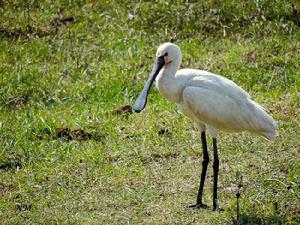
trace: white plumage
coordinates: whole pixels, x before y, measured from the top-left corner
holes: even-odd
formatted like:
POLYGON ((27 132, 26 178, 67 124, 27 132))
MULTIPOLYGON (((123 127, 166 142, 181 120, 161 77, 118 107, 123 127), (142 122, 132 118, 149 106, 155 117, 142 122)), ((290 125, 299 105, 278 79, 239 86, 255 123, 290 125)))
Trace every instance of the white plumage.
POLYGON ((224 77, 201 70, 189 69, 183 69, 176 71, 180 64, 181 60, 181 53, 179 48, 172 44, 168 43, 159 47, 157 55, 167 50, 169 52, 167 57, 170 62, 161 70, 156 79, 156 85, 160 93, 168 100, 175 103, 182 112, 196 123, 198 127, 203 129, 207 128, 212 137, 216 137, 217 130, 222 130, 232 132, 248 131, 259 134, 270 140, 274 140, 276 133, 276 122, 264 110, 262 106, 250 99, 249 94, 233 82, 224 77), (170 52, 175 53, 173 57, 170 52))
POLYGON ((214 161, 214 209, 217 209, 217 188, 219 164, 216 139, 218 130, 230 132, 238 132, 247 131, 261 135, 270 140, 275 139, 277 125, 270 115, 265 112, 264 108, 250 98, 249 94, 232 81, 226 78, 203 70, 187 69, 179 69, 181 62, 181 50, 177 45, 170 43, 166 43, 158 47, 156 55, 157 58, 152 71, 146 84, 135 104, 134 108, 136 112, 142 111, 146 104, 149 90, 153 81, 156 80, 156 86, 160 93, 168 100, 176 104, 183 113, 195 122, 196 126, 200 129, 203 148, 203 167, 198 195, 197 200, 197 204, 192 206, 198 208, 203 207, 202 198, 203 188, 207 166, 209 159, 206 142, 205 130, 213 137, 214 161))

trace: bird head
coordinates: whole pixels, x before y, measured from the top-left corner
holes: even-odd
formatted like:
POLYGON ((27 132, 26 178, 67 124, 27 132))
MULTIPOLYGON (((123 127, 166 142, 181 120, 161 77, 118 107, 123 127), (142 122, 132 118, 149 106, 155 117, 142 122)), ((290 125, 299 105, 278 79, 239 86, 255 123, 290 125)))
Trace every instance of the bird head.
POLYGON ((179 66, 181 62, 181 52, 180 48, 176 45, 171 43, 164 43, 158 47, 156 54, 156 59, 151 72, 147 81, 144 87, 136 101, 134 105, 134 111, 138 113, 142 111, 145 107, 147 102, 147 97, 151 87, 154 81, 162 68, 171 65, 172 62, 176 63, 179 66))
POLYGON ((157 50, 156 54, 156 58, 163 57, 164 59, 165 65, 167 65, 173 62, 174 61, 181 61, 181 52, 180 48, 176 45, 171 43, 165 43, 161 45, 160 45, 157 50))

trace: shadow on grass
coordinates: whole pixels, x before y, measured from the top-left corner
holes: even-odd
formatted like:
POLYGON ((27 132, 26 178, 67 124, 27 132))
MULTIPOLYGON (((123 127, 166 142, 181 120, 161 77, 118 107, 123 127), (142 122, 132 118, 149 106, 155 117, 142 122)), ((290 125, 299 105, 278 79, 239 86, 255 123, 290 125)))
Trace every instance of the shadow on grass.
POLYGON ((279 216, 274 215, 269 217, 262 217, 257 215, 253 215, 241 214, 239 219, 237 221, 236 217, 233 221, 233 224, 236 225, 272 225, 270 224, 276 225, 274 224, 278 225, 285 224, 285 223, 284 219, 279 217, 279 216))

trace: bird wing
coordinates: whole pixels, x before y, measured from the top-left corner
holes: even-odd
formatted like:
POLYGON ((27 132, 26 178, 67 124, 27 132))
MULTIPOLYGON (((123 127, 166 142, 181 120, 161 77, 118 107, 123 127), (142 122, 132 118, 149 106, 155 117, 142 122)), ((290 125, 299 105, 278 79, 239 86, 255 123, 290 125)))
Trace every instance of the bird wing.
POLYGON ((244 90, 232 81, 226 78, 219 75, 214 74, 207 71, 191 69, 180 69, 177 74, 180 76, 181 75, 190 77, 186 85, 187 86, 199 87, 208 89, 213 90, 221 94, 232 97, 232 98, 237 99, 250 98, 250 95, 244 90))
POLYGON ((227 131, 242 131, 246 130, 262 134, 262 135, 272 140, 275 135, 276 124, 271 117, 265 112, 261 106, 250 99, 245 97, 236 97, 240 95, 233 94, 229 91, 225 92, 215 88, 214 86, 204 85, 202 88, 198 83, 198 87, 190 86, 185 87, 182 94, 182 103, 184 106, 186 112, 190 114, 189 116, 198 119, 198 120, 216 128, 227 131))

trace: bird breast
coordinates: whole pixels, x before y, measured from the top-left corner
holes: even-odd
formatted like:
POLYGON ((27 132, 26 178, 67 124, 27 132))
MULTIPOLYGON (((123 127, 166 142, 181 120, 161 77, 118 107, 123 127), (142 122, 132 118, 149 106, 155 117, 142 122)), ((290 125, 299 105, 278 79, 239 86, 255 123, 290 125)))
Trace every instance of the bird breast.
POLYGON ((175 103, 179 104, 181 101, 183 88, 184 84, 180 82, 174 77, 173 78, 166 76, 168 75, 159 74, 156 80, 156 87, 163 97, 172 102, 175 103))

